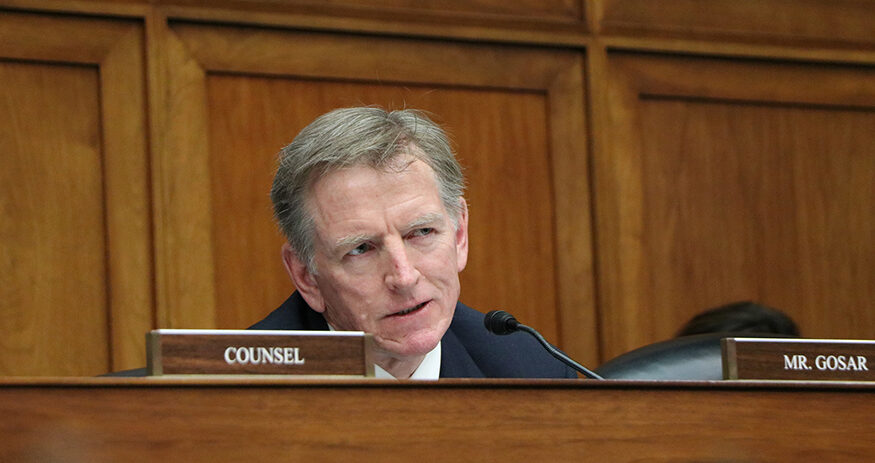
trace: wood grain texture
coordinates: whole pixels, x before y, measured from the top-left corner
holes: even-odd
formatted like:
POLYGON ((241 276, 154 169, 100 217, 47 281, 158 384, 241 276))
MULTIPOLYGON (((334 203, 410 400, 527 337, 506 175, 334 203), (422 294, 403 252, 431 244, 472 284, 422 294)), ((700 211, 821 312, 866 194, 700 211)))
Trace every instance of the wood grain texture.
POLYGON ((3 289, 16 295, 5 299, 3 313, 20 321, 1 324, 5 339, 16 339, 4 348, 14 354, 5 370, 9 374, 83 374, 141 365, 146 355, 141 334, 152 326, 152 301, 150 219, 143 91, 142 30, 135 21, 112 21, 30 14, 4 13, 0 18, 0 58, 4 71, 3 173, 4 219, 4 250, 3 289), (31 320, 22 327, 21 316, 31 320))
POLYGON ((0 291, 2 303, 2 374, 13 375, 99 373, 109 367, 106 237, 104 222, 104 193, 102 187, 102 155, 99 140, 98 76, 94 69, 1 62, 0 67, 0 108, 0 126, 4 127, 0 163, 0 182, 3 186, 0 202, 0 241, 3 251, 0 291), (76 309, 70 311, 70 304, 75 301, 76 309))
POLYGON ((127 29, 119 32, 99 65, 100 77, 101 131, 104 155, 106 216, 109 275, 110 330, 112 341, 112 369, 116 370, 136 367, 142 364, 145 354, 145 349, 142 342, 143 331, 154 327, 154 306, 152 216, 150 162, 147 135, 145 83, 144 34, 142 23, 126 23, 127 29))
POLYGON ((875 284, 872 261, 875 218, 866 200, 875 194, 875 159, 872 155, 875 99, 872 75, 869 69, 752 63, 616 54, 609 58, 613 80, 610 93, 610 149, 598 154, 600 205, 599 260, 605 352, 615 355, 647 343, 671 337, 678 327, 700 310, 737 300, 755 300, 782 309, 797 320, 804 335, 811 337, 869 338, 875 336, 870 310, 875 284))
POLYGON ((594 246, 592 218, 590 134, 580 127, 587 127, 586 112, 581 109, 586 107, 585 85, 581 71, 584 67, 584 58, 578 55, 571 65, 556 75, 551 92, 549 124, 551 128, 550 147, 555 155, 551 156, 554 177, 552 198, 556 224, 556 257, 557 289, 560 329, 561 335, 558 339, 565 350, 575 358, 588 364, 595 364, 600 356, 600 347, 598 341, 598 317, 596 311, 587 308, 597 308, 595 289, 595 276, 593 272, 594 246))
POLYGON ((214 264, 211 241, 212 222, 210 196, 206 95, 204 81, 206 74, 202 66, 190 54, 186 47, 165 26, 154 25, 160 33, 158 46, 165 66, 152 81, 161 81, 154 95, 157 106, 153 120, 159 124, 160 130, 154 138, 153 170, 155 227, 157 322, 158 328, 215 328, 214 264))
POLYGON ((428 0, 413 2, 402 0, 327 0, 323 2, 315 2, 304 0, 223 0, 212 2, 201 0, 175 0, 171 2, 157 2, 178 5, 219 7, 268 11, 324 11, 329 9, 362 15, 373 15, 380 11, 384 16, 394 12, 398 14, 404 13, 413 18, 431 15, 447 16, 463 14, 472 15, 488 15, 496 18, 507 17, 522 17, 546 19, 577 19, 582 15, 583 2, 579 0, 523 0, 512 2, 503 2, 499 0, 482 0, 474 2, 459 0, 428 0))
POLYGON ((83 63, 92 64, 100 63, 111 49, 119 36, 128 32, 130 24, 126 22, 98 21, 89 18, 73 16, 63 18, 48 14, 35 14, 10 11, 2 11, 0 18, 4 27, 0 27, 0 41, 3 45, 2 56, 7 59, 42 60, 75 64, 83 63))
POLYGON ((785 461, 865 461, 872 453, 872 386, 842 387, 795 387, 791 385, 748 385, 623 383, 615 384, 584 381, 499 382, 443 381, 437 383, 252 381, 246 385, 230 381, 103 380, 79 385, 10 383, 0 386, 0 429, 6 437, 0 445, 0 458, 18 461, 121 461, 169 459, 191 461, 336 461, 353 459, 368 461, 527 461, 587 459, 618 462, 785 461))
POLYGON ((387 37, 350 35, 250 27, 216 26, 208 27, 189 21, 171 21, 171 28, 193 62, 210 71, 323 79, 364 80, 382 83, 415 83, 437 85, 508 88, 539 91, 549 88, 557 74, 569 66, 568 58, 575 53, 562 50, 546 50, 534 47, 506 47, 483 44, 421 40, 401 40, 387 37))
POLYGON ((148 0, 3 0, 3 7, 73 13, 139 17, 160 16, 174 19, 216 23, 260 25, 305 30, 337 31, 394 36, 444 38, 472 41, 580 46, 585 43, 589 25, 586 0, 558 0, 513 2, 487 1, 470 2, 457 0, 424 2, 384 1, 380 2, 344 1, 317 2, 306 0, 218 0, 214 1, 192 0, 153 1, 148 0))
POLYGON ((822 1, 818 0, 711 0, 706 3, 693 0, 654 1, 650 0, 596 0, 600 5, 600 31, 607 35, 679 37, 725 41, 764 42, 804 45, 827 45, 845 47, 864 46, 871 49, 875 42, 872 31, 875 26, 875 13, 870 2, 857 0, 822 1))
MULTIPOLYGON (((573 53, 481 46, 294 33, 238 28, 216 28, 177 23, 172 27, 187 54, 202 66, 204 75, 187 80, 188 93, 177 95, 179 106, 208 109, 209 154, 192 145, 191 152, 210 165, 210 198, 188 186, 204 184, 199 171, 190 170, 168 187, 195 204, 212 204, 211 253, 215 263, 215 315, 200 315, 204 322, 215 316, 218 328, 245 327, 279 304, 291 290, 277 258, 281 237, 273 228, 267 195, 277 151, 317 115, 336 107, 375 103, 390 108, 415 107, 428 110, 450 130, 469 179, 468 201, 471 207, 472 255, 463 277, 463 301, 483 310, 500 307, 511 311, 575 353, 596 358, 593 324, 575 328, 589 331, 584 337, 560 336, 559 320, 595 320, 592 303, 586 147, 583 125, 582 61, 573 53), (561 209, 554 208, 555 194, 563 198, 561 209), (340 61, 329 57, 341 55, 349 57, 340 61), (559 286, 558 264, 564 279, 559 286)), ((174 255, 175 262, 188 261, 191 249, 183 246, 174 255)), ((214 310, 202 302, 196 307, 181 304, 177 310, 214 310)), ((192 127, 205 123, 194 120, 174 127, 192 127)), ((197 276, 206 285, 206 271, 197 276)))
POLYGON ((331 3, 306 0, 182 0, 156 1, 138 0, 4 0, 5 7, 91 14, 142 17, 158 16, 171 19, 213 23, 260 25, 270 27, 417 38, 425 37, 465 41, 595 48, 604 47, 715 55, 750 56, 841 62, 874 62, 875 56, 871 32, 873 17, 868 0, 790 0, 744 1, 720 0, 705 4, 694 0, 672 1, 608 0, 552 0, 544 2, 520 2, 439 0, 428 2, 339 0, 331 3))

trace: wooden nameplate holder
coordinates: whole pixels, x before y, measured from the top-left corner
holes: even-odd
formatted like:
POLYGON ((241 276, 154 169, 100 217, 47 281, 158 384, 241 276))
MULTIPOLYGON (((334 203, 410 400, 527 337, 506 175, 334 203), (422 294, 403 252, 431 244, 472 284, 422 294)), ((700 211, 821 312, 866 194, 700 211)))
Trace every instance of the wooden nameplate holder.
POLYGON ((722 338, 723 374, 726 379, 773 380, 852 381, 875 381, 875 341, 784 338, 739 338, 722 338))
POLYGON ((159 329, 147 333, 147 371, 150 376, 169 375, 293 375, 345 377, 374 377, 374 367, 372 359, 372 336, 362 332, 237 330, 189 330, 159 329))

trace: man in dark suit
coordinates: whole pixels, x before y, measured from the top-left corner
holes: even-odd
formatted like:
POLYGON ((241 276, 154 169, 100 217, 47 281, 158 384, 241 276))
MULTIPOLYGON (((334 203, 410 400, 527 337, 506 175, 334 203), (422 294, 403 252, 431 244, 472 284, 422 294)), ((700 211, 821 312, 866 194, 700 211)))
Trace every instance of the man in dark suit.
POLYGON ((482 314, 457 302, 460 290, 458 273, 465 268, 468 251, 468 210, 463 194, 464 179, 443 131, 423 114, 413 110, 387 112, 376 107, 338 109, 319 117, 282 150, 271 193, 276 218, 288 241, 282 248, 283 263, 298 290, 279 308, 251 328, 268 329, 355 330, 374 335, 378 376, 403 378, 472 377, 576 377, 575 373, 545 353, 536 342, 520 334, 498 337, 485 331, 482 314))

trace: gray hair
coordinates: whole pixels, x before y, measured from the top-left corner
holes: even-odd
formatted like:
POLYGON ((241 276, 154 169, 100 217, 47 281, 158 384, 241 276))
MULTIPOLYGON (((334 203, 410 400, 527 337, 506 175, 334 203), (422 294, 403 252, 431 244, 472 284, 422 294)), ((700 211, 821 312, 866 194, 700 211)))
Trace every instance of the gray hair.
POLYGON ((378 107, 353 107, 334 110, 319 117, 301 131, 290 144, 280 151, 278 168, 270 191, 276 221, 295 253, 311 272, 315 272, 313 243, 314 235, 314 220, 306 207, 310 186, 326 174, 339 169, 363 164, 376 169, 391 169, 399 155, 406 154, 416 157, 431 167, 434 172, 441 200, 457 228, 461 212, 461 200, 464 190, 464 180, 461 168, 456 160, 444 131, 421 111, 410 109, 388 112, 378 107))

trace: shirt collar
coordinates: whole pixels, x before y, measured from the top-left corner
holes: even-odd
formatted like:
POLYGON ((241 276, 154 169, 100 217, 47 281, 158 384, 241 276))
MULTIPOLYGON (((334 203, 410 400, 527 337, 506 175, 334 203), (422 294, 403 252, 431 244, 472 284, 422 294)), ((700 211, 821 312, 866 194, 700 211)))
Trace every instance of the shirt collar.
MULTIPOLYGON (((409 379, 414 380, 439 380, 441 360, 441 342, 439 342, 434 349, 427 353, 423 360, 417 368, 412 374, 409 379)), ((396 379, 392 375, 383 369, 378 365, 374 365, 375 369, 375 377, 379 379, 396 379)))

